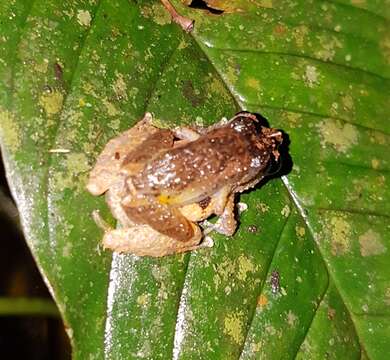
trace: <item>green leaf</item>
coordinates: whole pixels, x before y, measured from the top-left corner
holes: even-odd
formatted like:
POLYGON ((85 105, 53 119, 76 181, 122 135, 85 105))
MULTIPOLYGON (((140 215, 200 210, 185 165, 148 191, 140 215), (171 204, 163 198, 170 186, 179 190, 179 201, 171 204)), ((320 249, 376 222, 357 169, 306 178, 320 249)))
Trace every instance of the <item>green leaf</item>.
POLYGON ((364 1, 209 0, 209 6, 224 11, 220 15, 174 3, 183 14, 195 19, 195 30, 190 34, 183 33, 158 1, 18 1, 0 4, 2 36, 0 47, 0 143, 10 185, 19 209, 27 241, 64 318, 73 347, 74 358, 223 359, 249 358, 282 359, 382 359, 390 350, 389 185, 389 124, 389 8, 386 0, 364 1), (99 208, 105 218, 111 218, 103 198, 94 198, 84 190, 88 173, 107 140, 133 125, 147 110, 154 113, 156 123, 167 128, 178 124, 210 124, 241 109, 262 113, 273 127, 281 128, 289 135, 292 172, 240 196, 249 209, 240 215, 240 228, 232 239, 212 234, 216 246, 187 254, 156 259, 114 254, 100 248, 101 232, 92 221, 91 212, 99 208))

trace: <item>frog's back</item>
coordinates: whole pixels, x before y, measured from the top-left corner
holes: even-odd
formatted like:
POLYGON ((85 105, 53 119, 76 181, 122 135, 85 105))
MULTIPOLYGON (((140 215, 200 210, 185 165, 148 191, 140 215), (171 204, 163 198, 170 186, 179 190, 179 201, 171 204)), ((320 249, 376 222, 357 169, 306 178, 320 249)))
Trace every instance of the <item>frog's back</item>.
POLYGON ((237 131, 234 127, 227 126, 210 131, 196 140, 187 144, 167 151, 154 159, 146 165, 144 169, 134 180, 135 186, 146 193, 179 193, 192 189, 195 197, 202 197, 213 193, 223 186, 237 184, 244 178, 252 177, 260 170, 251 166, 253 158, 259 156, 259 150, 253 138, 257 133, 248 135, 244 132, 237 131))

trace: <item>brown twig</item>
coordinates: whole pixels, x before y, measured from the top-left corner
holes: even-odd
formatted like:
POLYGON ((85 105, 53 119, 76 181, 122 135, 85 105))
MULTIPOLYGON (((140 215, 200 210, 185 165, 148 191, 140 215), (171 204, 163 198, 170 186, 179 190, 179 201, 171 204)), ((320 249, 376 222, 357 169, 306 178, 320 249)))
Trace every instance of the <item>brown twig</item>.
POLYGON ((193 30, 194 26, 194 20, 188 18, 180 15, 173 6, 169 0, 160 0, 161 2, 167 10, 171 15, 173 21, 182 27, 183 30, 187 32, 191 32, 193 30))

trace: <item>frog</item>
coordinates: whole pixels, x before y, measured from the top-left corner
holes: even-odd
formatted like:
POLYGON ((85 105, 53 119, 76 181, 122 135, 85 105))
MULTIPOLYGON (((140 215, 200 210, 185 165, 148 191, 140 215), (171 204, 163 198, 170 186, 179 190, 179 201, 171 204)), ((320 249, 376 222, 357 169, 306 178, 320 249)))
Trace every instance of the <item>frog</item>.
POLYGON ((152 113, 148 113, 132 127, 109 141, 100 154, 89 176, 87 189, 92 195, 99 196, 105 194, 107 204, 119 225, 116 229, 109 227, 97 212, 92 213, 96 223, 104 230, 103 247, 119 253, 131 253, 138 256, 146 256, 159 257, 213 246, 213 242, 208 234, 212 231, 231 237, 237 229, 237 221, 235 217, 235 194, 251 189, 265 177, 272 161, 279 161, 280 155, 278 149, 283 140, 282 131, 275 129, 261 126, 255 114, 248 112, 239 112, 229 120, 223 119, 210 127, 191 126, 177 127, 172 129, 160 128, 154 125, 152 113), (219 219, 213 224, 206 219, 215 214, 219 219))

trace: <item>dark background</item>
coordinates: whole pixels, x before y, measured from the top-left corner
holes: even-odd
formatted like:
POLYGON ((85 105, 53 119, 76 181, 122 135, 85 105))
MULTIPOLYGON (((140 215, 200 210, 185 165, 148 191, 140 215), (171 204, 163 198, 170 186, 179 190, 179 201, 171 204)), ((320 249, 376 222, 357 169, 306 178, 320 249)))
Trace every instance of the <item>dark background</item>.
MULTIPOLYGON (((6 180, 4 168, 0 155, 0 232, 1 236, 0 251, 0 297, 35 297, 52 299, 44 283, 20 229, 18 214, 10 193, 6 180)), ((67 360, 71 358, 70 345, 61 319, 57 318, 41 316, 4 316, 0 315, 0 359, 26 359, 39 360, 54 359, 67 360)))

